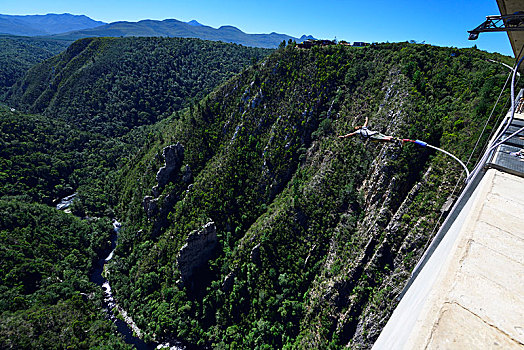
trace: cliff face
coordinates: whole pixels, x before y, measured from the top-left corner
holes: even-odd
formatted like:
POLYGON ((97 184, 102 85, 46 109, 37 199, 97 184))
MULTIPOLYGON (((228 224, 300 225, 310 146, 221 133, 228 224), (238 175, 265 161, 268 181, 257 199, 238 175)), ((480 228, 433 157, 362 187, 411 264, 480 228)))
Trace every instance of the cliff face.
MULTIPOLYGON (((165 160, 165 165, 159 169, 156 175, 157 184, 158 188, 163 189, 171 180, 172 174, 177 172, 181 168, 184 157, 184 150, 183 146, 179 143, 166 147, 163 151, 163 156, 165 160)), ((155 189, 154 192, 158 191, 158 189, 155 189)))
POLYGON ((191 286, 192 279, 198 279, 198 275, 195 277, 195 270, 205 265, 212 256, 217 245, 216 227, 213 222, 209 222, 199 230, 196 230, 189 234, 185 243, 180 250, 177 259, 177 265, 181 275, 182 282, 185 284, 191 286))
POLYGON ((378 143, 336 138, 369 119, 369 128, 393 136, 422 139, 450 151, 466 160, 506 77, 504 70, 485 61, 489 55, 472 49, 460 50, 408 44, 386 44, 364 48, 331 47, 300 50, 287 46, 226 83, 184 114, 167 121, 162 132, 122 172, 120 211, 127 219, 110 275, 118 297, 142 329, 161 337, 179 337, 191 343, 216 347, 251 348, 265 344, 270 348, 290 346, 319 348, 372 345, 396 303, 395 299, 435 231, 442 208, 462 174, 460 167, 447 158, 412 144, 378 143), (184 166, 172 171, 170 182, 157 189, 159 198, 157 212, 166 213, 162 223, 144 211, 141 202, 156 182, 156 174, 163 165, 162 148, 177 142, 184 145, 184 166), (211 220, 215 223, 213 233, 202 235, 196 231, 211 220), (190 285, 178 281, 191 279, 190 285))

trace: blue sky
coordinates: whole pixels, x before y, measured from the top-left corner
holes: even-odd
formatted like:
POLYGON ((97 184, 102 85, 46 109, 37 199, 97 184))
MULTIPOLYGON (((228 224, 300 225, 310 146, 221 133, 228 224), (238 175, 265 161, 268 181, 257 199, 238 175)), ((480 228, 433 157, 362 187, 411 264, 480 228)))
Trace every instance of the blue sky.
POLYGON ((233 25, 248 33, 264 33, 277 32, 299 37, 303 34, 309 34, 319 38, 345 40, 349 41, 390 42, 413 40, 441 46, 470 47, 476 44, 479 49, 513 55, 506 33, 484 33, 475 41, 467 41, 468 31, 483 22, 487 15, 499 14, 496 0, 421 0, 417 1, 397 0, 392 1, 376 0, 333 0, 315 1, 309 0, 293 1, 267 0, 263 1, 213 0, 91 0, 87 1, 63 0, 1 0, 0 13, 21 15, 26 14, 64 13, 85 14, 93 19, 108 22, 123 20, 136 21, 143 19, 161 19, 172 18, 187 21, 194 19, 202 23, 216 28, 222 25, 233 25))

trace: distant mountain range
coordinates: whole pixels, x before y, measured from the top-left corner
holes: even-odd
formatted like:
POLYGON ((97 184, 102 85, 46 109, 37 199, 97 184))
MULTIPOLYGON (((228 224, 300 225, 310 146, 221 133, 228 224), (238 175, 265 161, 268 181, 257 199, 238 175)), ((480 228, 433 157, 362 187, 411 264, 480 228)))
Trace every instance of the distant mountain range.
POLYGON ((66 14, 27 15, 20 16, 18 15, 4 15, 0 14, 0 33, 24 36, 32 36, 49 35, 96 27, 107 24, 104 22, 96 21, 84 15, 74 15, 66 13, 66 14))
POLYGON ((124 37, 135 36, 198 38, 206 40, 229 42, 254 47, 275 48, 283 41, 294 40, 298 42, 308 39, 313 39, 313 37, 304 35, 299 38, 273 32, 269 34, 247 34, 233 26, 223 26, 217 29, 201 24, 195 20, 184 22, 174 19, 167 19, 162 21, 154 20, 144 20, 137 22, 120 21, 107 24, 103 22, 95 21, 85 16, 79 16, 68 14, 49 14, 47 15, 13 16, 9 15, 0 15, 0 33, 30 36, 50 36, 58 39, 75 40, 87 37, 124 37))
POLYGON ((74 40, 87 37, 123 37, 136 36, 140 37, 149 36, 154 37, 158 36, 167 37, 198 38, 206 40, 229 42, 253 47, 274 48, 278 46, 282 41, 291 39, 297 41, 302 41, 310 37, 295 38, 288 35, 275 33, 265 34, 249 34, 245 33, 233 26, 222 26, 217 29, 203 25, 193 20, 188 23, 173 19, 167 19, 162 21, 152 20, 144 20, 137 22, 127 22, 123 21, 110 23, 99 27, 74 31, 66 33, 54 35, 55 38, 74 40))

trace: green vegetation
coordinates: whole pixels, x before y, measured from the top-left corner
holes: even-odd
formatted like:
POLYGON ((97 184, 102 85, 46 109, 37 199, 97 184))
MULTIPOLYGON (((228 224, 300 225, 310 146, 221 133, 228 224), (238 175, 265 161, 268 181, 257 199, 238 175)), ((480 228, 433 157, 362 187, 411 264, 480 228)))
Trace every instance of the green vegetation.
POLYGON ((78 40, 63 53, 32 68, 11 90, 9 103, 25 113, 0 108, 0 255, 2 271, 1 290, 0 347, 105 347, 116 348, 124 346, 100 311, 101 291, 87 279, 96 257, 107 245, 113 215, 124 221, 115 255, 106 268, 116 299, 150 340, 177 338, 197 347, 266 349, 370 347, 395 304, 395 299, 431 236, 441 209, 463 171, 447 157, 413 145, 381 144, 336 138, 369 118, 369 127, 396 136, 421 139, 445 149, 466 161, 507 76, 505 68, 485 61, 488 57, 508 62, 508 58, 471 49, 453 49, 403 43, 374 45, 363 48, 332 46, 305 50, 283 45, 275 52, 194 39, 142 38, 97 38, 78 40), (177 257, 189 234, 212 220, 216 225, 217 247, 210 258, 194 265, 194 275, 182 281, 177 257), (157 171, 164 166, 163 148, 181 142, 185 153, 165 186, 155 187, 157 171), (78 191, 72 213, 101 219, 82 220, 49 207, 58 198, 78 191))
POLYGON ((444 156, 408 143, 404 147, 336 138, 369 118, 369 127, 394 136, 423 139, 467 159, 508 73, 501 67, 485 61, 487 57, 506 58, 472 49, 454 49, 401 43, 355 48, 336 46, 300 51, 289 45, 230 80, 177 118, 166 120, 161 130, 151 135, 147 146, 119 172, 119 212, 124 216, 126 229, 121 233, 115 259, 110 263, 111 281, 122 304, 142 329, 157 336, 178 337, 197 345, 208 345, 218 348, 339 348, 348 344, 360 347, 372 345, 394 305, 396 296, 425 247, 442 206, 461 175, 461 169, 444 156), (182 284, 176 258, 189 233, 211 220, 217 225, 218 247, 213 258, 198 269, 191 283, 182 284), (157 171, 163 165, 162 148, 178 141, 185 147, 184 166, 156 196, 159 209, 147 217, 141 200, 151 195, 157 171), (194 179, 188 189, 187 169, 191 170, 194 179))
POLYGON ((107 248, 111 225, 105 220, 84 221, 44 205, 26 202, 20 198, 0 199, 0 348, 30 349, 39 348, 89 348, 101 345, 124 348, 124 341, 115 335, 114 327, 104 316, 100 309, 103 297, 100 289, 89 281, 88 274, 97 258, 97 253, 107 248))
POLYGON ((77 41, 64 52, 32 68, 24 78, 14 86, 9 97, 9 103, 19 109, 33 113, 40 113, 61 119, 82 130, 99 133, 109 136, 122 136, 137 126, 152 124, 199 99, 223 82, 250 64, 269 54, 270 50, 244 47, 237 45, 191 39, 167 38, 90 38, 77 41))
MULTIPOLYGON (((82 84, 94 76, 99 83, 117 77, 114 92, 120 96, 110 104, 100 96, 91 96, 90 102, 100 100, 100 109, 97 104, 85 107, 82 124, 78 116, 47 111, 45 115, 34 115, 16 111, 0 104, 0 231, 1 235, 0 258, 3 278, 0 285, 0 313, 0 348, 90 348, 94 347, 121 348, 126 346, 102 311, 102 291, 88 277, 96 260, 107 248, 112 227, 109 218, 115 217, 111 207, 115 201, 115 170, 149 142, 149 137, 159 131, 165 122, 149 125, 154 120, 166 117, 173 110, 169 103, 178 103, 177 108, 191 103, 201 90, 211 89, 267 51, 195 40, 186 42, 176 39, 92 39, 77 43, 64 53, 37 66, 22 80, 28 83, 27 91, 39 86, 49 87, 48 76, 38 74, 52 61, 63 65, 60 74, 74 74, 74 79, 68 82, 81 98, 91 86, 82 84), (101 110, 112 109, 114 114, 131 108, 133 113, 155 112, 159 105, 166 109, 153 119, 127 120, 127 113, 119 120, 100 118, 94 114, 101 110), (71 207, 73 215, 60 212, 53 208, 59 199, 74 192, 78 193, 71 207), (88 60, 100 60, 101 76, 83 68, 77 72, 79 55, 88 60), (177 81, 166 82, 162 74, 167 74, 177 81), (82 221, 75 216, 96 218, 82 221), (91 50, 102 45, 106 51, 91 50), (162 91, 167 85, 177 89, 162 91), (120 132, 120 137, 107 137, 120 132), (143 101, 146 97, 153 106, 143 101), (106 63, 111 69, 105 72, 106 63)), ((72 105, 79 102, 69 95, 72 105)), ((39 104, 45 100, 39 97, 39 104)))
POLYGON ((137 148, 132 144, 144 142, 137 133, 130 134, 124 139, 109 139, 103 135, 81 131, 60 120, 39 115, 28 115, 10 111, 4 107, 0 107, 0 197, 7 196, 24 195, 34 201, 51 205, 59 199, 76 191, 80 192, 79 200, 74 202, 78 215, 103 215, 111 202, 106 189, 111 184, 104 184, 109 172, 117 167, 123 156, 137 148))
POLYGON ((24 75, 32 66, 61 52, 67 48, 73 42, 69 40, 65 40, 24 37, 4 35, 0 35, 0 101, 2 101, 4 96, 8 90, 17 80, 21 79, 24 75))
POLYGON ((0 161, 1 195, 28 195, 37 202, 50 204, 62 197, 77 191, 81 194, 75 202, 76 214, 107 215, 114 200, 110 196, 110 188, 114 182, 106 180, 119 165, 145 143, 149 133, 154 129, 148 125, 187 105, 240 70, 244 66, 271 52, 263 49, 244 48, 240 46, 194 40, 155 38, 114 39, 97 38, 78 41, 62 54, 35 66, 13 90, 10 104, 18 109, 36 112, 45 112, 45 115, 29 115, 11 111, 4 107, 0 108, 0 122, 1 138, 0 161), (16 103, 19 98, 27 103, 16 103), (56 76, 50 75, 48 71, 56 72, 56 76))

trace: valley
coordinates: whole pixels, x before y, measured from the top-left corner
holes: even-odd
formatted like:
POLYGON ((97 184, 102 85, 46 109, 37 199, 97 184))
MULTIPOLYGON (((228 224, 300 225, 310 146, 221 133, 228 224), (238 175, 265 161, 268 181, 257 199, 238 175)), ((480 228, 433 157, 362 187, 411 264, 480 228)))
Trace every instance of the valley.
MULTIPOLYGON (((463 178, 462 168, 444 155, 410 144, 383 143, 336 137, 348 133, 368 119, 370 128, 395 137, 420 139, 447 150, 463 160, 479 158, 480 150, 470 153, 506 79, 506 68, 488 62, 488 58, 510 63, 510 58, 473 49, 460 49, 408 43, 384 43, 361 47, 334 45, 301 49, 285 41, 277 51, 194 39, 168 38, 89 38, 76 41, 64 51, 33 66, 8 89, 1 109, 0 190, 0 260, 4 271, 1 287, 0 347, 32 348, 58 341, 77 348, 102 347, 129 348, 103 314, 103 291, 88 279, 96 263, 109 250, 113 218, 123 222, 113 256, 105 266, 114 297, 141 330, 144 342, 179 340, 189 348, 265 349, 371 347, 395 306, 396 299, 438 225, 445 202, 453 198, 455 184, 463 178), (77 192, 69 215, 52 208, 59 199, 77 192)), ((499 105, 494 114, 504 112, 499 105)))

